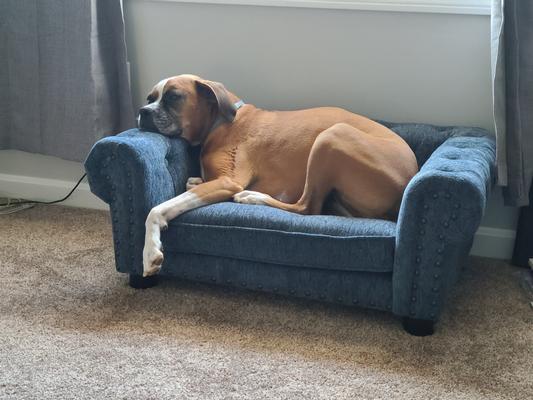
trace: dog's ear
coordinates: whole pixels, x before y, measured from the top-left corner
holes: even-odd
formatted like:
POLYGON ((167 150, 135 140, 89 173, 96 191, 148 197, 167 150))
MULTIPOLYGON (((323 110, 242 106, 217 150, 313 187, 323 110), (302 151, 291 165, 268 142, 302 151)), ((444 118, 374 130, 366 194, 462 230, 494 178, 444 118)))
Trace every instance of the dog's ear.
POLYGON ((221 83, 204 80, 196 80, 196 87, 198 94, 216 107, 218 115, 222 116, 226 121, 231 122, 234 120, 237 109, 230 99, 229 94, 225 87, 221 83))

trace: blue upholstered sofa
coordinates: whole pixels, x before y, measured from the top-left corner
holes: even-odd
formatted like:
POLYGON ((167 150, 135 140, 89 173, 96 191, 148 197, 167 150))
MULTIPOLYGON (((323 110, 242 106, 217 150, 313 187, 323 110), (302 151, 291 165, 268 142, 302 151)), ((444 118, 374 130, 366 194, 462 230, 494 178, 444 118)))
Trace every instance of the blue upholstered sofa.
MULTIPOLYGON (((389 311, 403 318, 404 327, 408 332, 419 335, 431 334, 443 308, 447 294, 459 275, 461 263, 469 251, 484 210, 493 179, 496 145, 486 131, 477 128, 439 127, 421 124, 392 124, 383 122, 407 141, 416 155, 421 170, 406 187, 397 222, 333 216, 303 216, 264 206, 224 202, 190 211, 173 220, 162 236, 165 258, 161 274, 194 280, 389 311)), ((151 286, 155 281, 142 279, 142 255, 146 217, 152 207, 184 191, 187 177, 199 175, 198 148, 190 148, 185 141, 133 129, 115 136, 102 139, 95 144, 85 163, 91 191, 110 205, 117 271, 130 274, 130 284, 135 287, 151 286)))

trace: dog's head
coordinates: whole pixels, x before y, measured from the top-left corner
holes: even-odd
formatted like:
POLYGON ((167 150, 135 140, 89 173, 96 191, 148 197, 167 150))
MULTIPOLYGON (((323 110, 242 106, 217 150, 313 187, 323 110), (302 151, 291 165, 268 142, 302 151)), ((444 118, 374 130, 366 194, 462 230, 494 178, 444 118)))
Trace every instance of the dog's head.
POLYGON ((181 75, 165 79, 156 84, 147 96, 147 104, 139 109, 138 124, 140 129, 158 132, 168 136, 180 136, 194 145, 201 143, 205 138, 209 131, 216 122, 232 122, 236 113, 236 108, 234 104, 235 96, 228 92, 222 84, 202 79, 193 75, 181 75))

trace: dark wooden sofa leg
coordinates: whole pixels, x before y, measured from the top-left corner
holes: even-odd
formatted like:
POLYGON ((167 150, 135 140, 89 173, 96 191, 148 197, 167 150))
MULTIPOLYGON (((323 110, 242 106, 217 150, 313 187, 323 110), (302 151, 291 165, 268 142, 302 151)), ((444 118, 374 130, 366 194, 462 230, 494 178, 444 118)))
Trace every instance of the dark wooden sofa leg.
POLYGON ((141 276, 143 275, 129 274, 129 283, 130 287, 137 289, 144 289, 153 287, 157 285, 158 283, 158 275, 154 275, 146 277, 141 276))
POLYGON ((404 330, 408 333, 415 336, 428 336, 434 334, 434 321, 429 320, 419 319, 404 317, 402 323, 404 330))

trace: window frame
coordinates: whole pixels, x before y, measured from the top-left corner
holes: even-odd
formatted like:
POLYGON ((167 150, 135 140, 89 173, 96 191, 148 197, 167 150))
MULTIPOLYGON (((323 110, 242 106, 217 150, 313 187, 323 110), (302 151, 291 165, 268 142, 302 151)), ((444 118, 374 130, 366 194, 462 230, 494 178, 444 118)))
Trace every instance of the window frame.
POLYGON ((491 0, 124 0, 128 1, 169 2, 185 3, 231 5, 304 8, 336 9, 347 10, 385 11, 400 12, 434 13, 457 14, 490 15, 491 4, 491 0))

